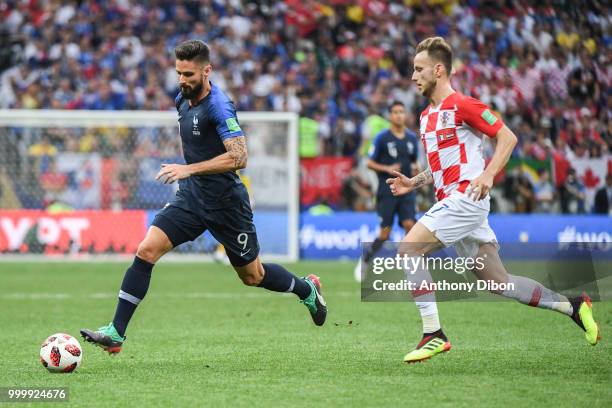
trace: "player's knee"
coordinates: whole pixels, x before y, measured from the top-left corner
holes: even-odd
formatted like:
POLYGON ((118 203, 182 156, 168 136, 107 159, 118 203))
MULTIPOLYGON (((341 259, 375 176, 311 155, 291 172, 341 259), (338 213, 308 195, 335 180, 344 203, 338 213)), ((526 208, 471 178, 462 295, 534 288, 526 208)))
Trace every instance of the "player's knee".
POLYGON ((163 248, 159 248, 158 246, 153 244, 149 241, 142 241, 139 246, 136 254, 139 258, 144 260, 150 263, 156 263, 159 259, 165 252, 163 248))
POLYGON ((253 263, 243 267, 239 267, 235 269, 243 283, 248 286, 258 286, 263 279, 264 273, 263 267, 260 263, 259 265, 253 263))
POLYGON ((400 257, 410 257, 421 256, 427 253, 427 249, 424 244, 415 242, 408 242, 404 241, 400 243, 398 249, 398 253, 400 257))
POLYGON ((263 275, 257 272, 253 273, 249 273, 241 274, 240 277, 244 285, 249 286, 258 286, 261 282, 263 278, 263 275))

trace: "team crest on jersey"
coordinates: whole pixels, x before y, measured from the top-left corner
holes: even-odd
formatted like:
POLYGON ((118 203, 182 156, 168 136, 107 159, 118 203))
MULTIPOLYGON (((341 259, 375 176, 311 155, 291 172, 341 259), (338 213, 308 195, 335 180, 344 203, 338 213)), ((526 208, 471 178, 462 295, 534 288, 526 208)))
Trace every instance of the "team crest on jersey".
POLYGON ((442 114, 441 121, 442 127, 447 127, 448 122, 450 117, 450 115, 448 111, 443 111, 442 114))
POLYGON ((199 121, 197 117, 195 115, 193 118, 193 125, 192 132, 194 136, 199 136, 200 134, 199 127, 198 125, 199 121))
POLYGON ((407 143, 406 141, 407 150, 408 148, 408 152, 411 156, 414 153, 415 147, 413 143, 409 141, 407 143))
POLYGON ((437 129, 442 129, 451 127, 452 128, 456 127, 455 126, 455 112, 452 110, 443 110, 445 111, 441 111, 438 118, 437 129))

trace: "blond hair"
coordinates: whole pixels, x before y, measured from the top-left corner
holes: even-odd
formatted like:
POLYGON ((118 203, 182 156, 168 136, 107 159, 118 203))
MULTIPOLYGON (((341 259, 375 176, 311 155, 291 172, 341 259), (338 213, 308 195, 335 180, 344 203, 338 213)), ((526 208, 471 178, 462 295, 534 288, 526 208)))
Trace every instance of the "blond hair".
POLYGON ((449 75, 450 77, 452 70, 453 52, 449 44, 441 37, 429 37, 419 43, 416 49, 417 54, 426 50, 429 57, 436 62, 442 63, 446 69, 448 77, 449 75))

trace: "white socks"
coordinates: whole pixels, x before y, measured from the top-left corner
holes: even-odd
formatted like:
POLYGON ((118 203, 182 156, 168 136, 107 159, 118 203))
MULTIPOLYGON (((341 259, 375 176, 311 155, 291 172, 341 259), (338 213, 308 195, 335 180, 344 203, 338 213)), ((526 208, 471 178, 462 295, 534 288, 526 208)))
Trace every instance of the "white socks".
MULTIPOLYGON (((431 333, 441 329, 439 318, 437 305, 434 291, 428 290, 417 290, 412 290, 412 295, 421 316, 423 325, 423 333, 431 333)), ((431 284, 432 280, 431 273, 420 263, 412 263, 412 265, 418 265, 415 270, 409 269, 405 270, 407 280, 414 283, 417 288, 421 286, 421 282, 425 281, 431 284)))
POLYGON ((521 276, 509 275, 509 279, 508 283, 515 285, 513 290, 508 289, 501 293, 503 296, 512 298, 522 303, 530 306, 553 310, 571 316, 573 311, 571 304, 566 297, 550 290, 534 280, 521 276))

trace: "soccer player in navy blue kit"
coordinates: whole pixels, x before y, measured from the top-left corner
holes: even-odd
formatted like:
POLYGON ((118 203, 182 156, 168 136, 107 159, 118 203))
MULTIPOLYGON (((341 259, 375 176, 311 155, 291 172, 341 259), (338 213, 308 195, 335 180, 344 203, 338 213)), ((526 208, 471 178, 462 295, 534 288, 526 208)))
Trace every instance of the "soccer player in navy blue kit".
POLYGON ((212 70, 208 47, 202 41, 192 40, 178 45, 175 50, 176 63, 180 92, 175 101, 178 114, 179 130, 186 164, 163 164, 155 179, 165 183, 179 182, 179 189, 174 200, 158 213, 138 249, 132 265, 126 272, 121 287, 115 315, 112 323, 97 330, 82 329, 81 333, 85 340, 101 347, 110 353, 119 353, 125 338, 126 328, 136 308, 147 292, 154 264, 166 253, 182 243, 193 240, 207 230, 224 246, 230 262, 244 284, 261 287, 272 291, 295 293, 308 309, 315 324, 321 326, 326 321, 327 307, 321 295, 321 285, 317 276, 313 275, 299 279, 280 265, 260 262, 259 245, 247 191, 236 172, 247 165, 247 150, 245 136, 239 124, 234 105, 225 93, 208 80, 212 70))
POLYGON ((405 127, 406 115, 405 107, 402 102, 394 101, 389 107, 389 117, 391 124, 390 128, 382 131, 376 135, 369 151, 369 159, 367 163, 368 168, 376 172, 378 177, 378 188, 376 198, 376 211, 379 218, 380 228, 379 234, 370 247, 364 248, 364 253, 355 270, 355 278, 360 281, 371 260, 390 236, 395 216, 397 213, 399 225, 403 227, 406 233, 411 229, 415 222, 416 203, 414 192, 403 196, 395 197, 386 184, 386 179, 394 175, 393 171, 405 172, 409 174, 417 174, 418 140, 415 133, 405 127))

